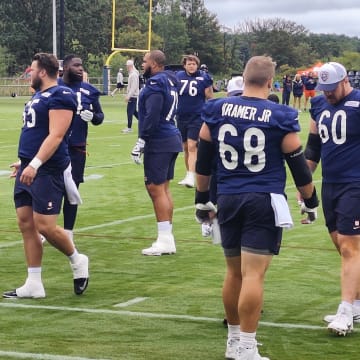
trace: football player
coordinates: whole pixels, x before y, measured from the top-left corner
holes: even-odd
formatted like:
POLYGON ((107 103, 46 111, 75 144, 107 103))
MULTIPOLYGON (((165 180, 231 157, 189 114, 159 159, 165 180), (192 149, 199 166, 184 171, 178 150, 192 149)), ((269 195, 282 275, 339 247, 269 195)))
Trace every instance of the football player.
POLYGON ((346 70, 343 65, 336 62, 330 62, 321 66, 318 72, 318 83, 317 90, 323 91, 323 95, 312 98, 310 112, 311 116, 309 136, 305 153, 311 170, 315 171, 320 159, 322 167, 322 204, 327 229, 333 242, 341 257, 341 302, 335 315, 327 315, 324 319, 328 324, 328 330, 344 336, 352 331, 354 322, 360 322, 360 209, 359 205, 360 191, 360 167, 355 166, 360 148, 360 128, 359 124, 360 116, 360 91, 351 87, 346 70))
POLYGON ((148 79, 139 96, 139 137, 131 153, 134 162, 140 164, 143 156, 145 186, 152 201, 157 222, 158 234, 156 241, 148 248, 142 250, 142 255, 157 256, 176 253, 175 241, 172 231, 173 203, 170 191, 170 180, 173 179, 175 163, 178 153, 182 151, 181 136, 175 124, 175 117, 178 100, 177 83, 175 75, 169 71, 164 71, 165 61, 165 54, 158 49, 145 54, 143 61, 144 77, 148 79))
MULTIPOLYGON (((104 114, 99 100, 100 94, 99 90, 87 82, 83 82, 83 75, 84 71, 82 59, 72 54, 65 57, 63 61, 63 76, 57 80, 59 84, 69 87, 76 95, 77 103, 77 109, 72 122, 69 133, 68 141, 72 170, 72 176, 78 189, 81 182, 84 182, 84 172, 87 152, 86 148, 87 142, 88 128, 89 122, 93 125, 101 125, 104 119, 104 114)), ((64 228, 68 235, 73 242, 73 230, 77 215, 78 205, 70 202, 67 195, 64 200, 63 210, 64 228)))
POLYGON ((243 95, 211 100, 205 104, 202 115, 204 122, 201 129, 196 170, 197 174, 196 207, 196 218, 202 222, 208 221, 215 209, 210 201, 209 184, 215 158, 217 165, 217 213, 227 270, 223 286, 223 301, 228 323, 228 337, 225 355, 226 359, 249 360, 269 360, 260 356, 257 349, 256 332, 262 308, 265 275, 274 255, 279 253, 282 236, 282 228, 292 226, 292 219, 285 196, 286 174, 284 158, 290 169, 297 187, 300 191, 309 212, 313 211, 319 205, 311 174, 305 159, 298 134, 300 130, 297 111, 289 107, 271 102, 267 99, 275 73, 275 64, 269 56, 255 56, 247 62, 243 76, 245 85, 243 95))
POLYGON ((69 167, 70 161, 67 144, 65 137, 77 108, 76 98, 73 92, 68 88, 57 84, 59 63, 53 54, 39 53, 34 56, 31 66, 31 86, 35 89, 35 93, 31 99, 25 106, 23 114, 23 125, 19 141, 18 154, 21 163, 16 175, 14 194, 14 199, 19 228, 22 234, 28 270, 28 276, 24 285, 14 290, 5 292, 2 297, 9 298, 45 298, 45 291, 42 281, 42 261, 43 249, 39 233, 43 234, 53 246, 69 257, 74 279, 74 292, 79 295, 83 293, 87 287, 89 274, 88 269, 88 257, 83 254, 79 254, 63 229, 57 225, 58 216, 61 210, 62 199, 66 190, 65 181, 65 173, 69 167))
POLYGON ((183 145, 185 164, 187 172, 185 178, 178 183, 191 188, 195 186, 195 165, 197 154, 197 145, 200 128, 202 123, 201 116, 201 110, 206 100, 213 97, 213 82, 207 72, 199 69, 200 61, 198 57, 194 55, 185 55, 182 60, 184 70, 176 73, 179 83, 179 101, 177 115, 177 125, 181 133, 183 145))

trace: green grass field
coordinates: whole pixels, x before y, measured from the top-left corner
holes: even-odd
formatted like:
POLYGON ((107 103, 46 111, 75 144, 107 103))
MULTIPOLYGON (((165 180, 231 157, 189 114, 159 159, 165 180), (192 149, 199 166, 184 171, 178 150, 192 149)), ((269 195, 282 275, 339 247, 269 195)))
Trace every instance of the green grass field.
MULTIPOLYGON (((223 314, 221 290, 225 267, 221 248, 201 236, 200 227, 194 220, 193 190, 176 185, 184 176, 184 163, 182 154, 178 158, 174 180, 171 187, 175 205, 174 230, 177 246, 177 254, 173 256, 145 257, 141 255, 141 249, 150 245, 156 237, 156 224, 151 203, 144 188, 142 167, 132 163, 129 154, 137 138, 136 133, 122 134, 121 130, 126 126, 124 101, 121 95, 101 98, 105 114, 105 123, 89 130, 86 181, 80 188, 84 203, 80 206, 75 232, 75 241, 79 250, 90 256, 90 281, 88 290, 82 297, 74 296, 72 288, 72 274, 67 259, 48 244, 44 245, 43 276, 47 297, 41 300, 0 300, 0 359, 88 360, 93 359, 132 360, 186 360, 195 359, 208 360, 223 359, 227 332, 222 324, 223 314)), ((289 178, 287 192, 295 224, 293 229, 284 232, 282 249, 279 256, 275 257, 267 274, 264 309, 257 337, 262 346, 259 353, 273 360, 358 360, 357 348, 359 339, 358 327, 350 336, 339 338, 328 333, 322 319, 324 315, 336 311, 340 298, 340 259, 329 239, 320 208, 318 221, 311 225, 301 225, 293 182, 289 178)), ((12 198, 13 180, 9 178, 9 164, 17 159, 17 144, 22 121, 22 111, 26 97, 0 98, 0 260, 0 292, 23 285, 26 275, 26 266, 12 198)), ((308 113, 301 113, 302 135, 304 140, 307 135, 308 113)), ((320 172, 314 176, 320 190, 320 172)))

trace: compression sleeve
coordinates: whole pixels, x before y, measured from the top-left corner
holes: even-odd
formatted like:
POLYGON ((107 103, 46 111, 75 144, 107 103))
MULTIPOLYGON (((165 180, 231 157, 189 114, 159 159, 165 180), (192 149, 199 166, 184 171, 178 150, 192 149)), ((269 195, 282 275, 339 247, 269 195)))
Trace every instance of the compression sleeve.
POLYGON ((314 161, 315 163, 319 163, 321 154, 321 139, 319 135, 317 134, 309 133, 305 151, 305 158, 308 160, 314 161))
POLYGON ((210 176, 212 171, 215 152, 215 146, 213 143, 200 138, 198 146, 196 166, 196 173, 206 176, 210 176))
POLYGON ((302 150, 302 146, 290 153, 285 154, 285 159, 288 165, 295 183, 297 187, 303 186, 308 184, 312 182, 312 177, 311 172, 306 162, 304 154, 302 150))

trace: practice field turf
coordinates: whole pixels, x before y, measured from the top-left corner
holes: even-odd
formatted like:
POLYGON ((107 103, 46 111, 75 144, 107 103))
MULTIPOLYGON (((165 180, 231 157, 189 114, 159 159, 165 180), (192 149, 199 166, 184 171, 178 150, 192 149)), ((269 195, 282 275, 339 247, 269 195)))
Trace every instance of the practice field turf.
MULTIPOLYGON (((43 277, 47 298, 39 300, 0 300, 0 359, 88 360, 93 359, 133 360, 208 360, 223 359, 227 332, 221 323, 224 315, 221 297, 221 290, 225 267, 221 248, 201 236, 200 227, 194 220, 193 191, 176 184, 185 175, 183 155, 179 156, 171 189, 175 203, 174 230, 177 247, 176 256, 143 257, 140 250, 150 245, 156 238, 156 224, 151 203, 143 184, 142 167, 132 163, 129 154, 136 140, 137 123, 134 119, 134 133, 124 134, 120 131, 126 127, 125 114, 125 103, 122 95, 101 98, 105 114, 105 123, 98 127, 91 126, 89 131, 86 181, 80 188, 84 204, 80 206, 75 232, 75 241, 78 249, 90 257, 90 286, 83 296, 73 295, 72 274, 67 259, 47 243, 44 248, 43 277)), ((323 316, 336 311, 340 298, 340 259, 329 239, 320 207, 318 222, 310 225, 301 225, 293 181, 288 179, 287 193, 295 225, 293 229, 284 232, 282 251, 274 259, 266 278, 264 310, 257 336, 261 354, 273 360, 358 360, 359 327, 349 336, 339 338, 328 333, 322 320, 323 316)), ((22 112, 26 97, 0 98, 0 262, 0 292, 23 285, 26 273, 21 237, 18 231, 12 197, 13 179, 9 179, 9 165, 17 159, 17 144, 22 121, 22 112)), ((301 113, 302 137, 305 141, 308 125, 308 113, 301 113)), ((320 171, 314 176, 320 194, 320 171)))

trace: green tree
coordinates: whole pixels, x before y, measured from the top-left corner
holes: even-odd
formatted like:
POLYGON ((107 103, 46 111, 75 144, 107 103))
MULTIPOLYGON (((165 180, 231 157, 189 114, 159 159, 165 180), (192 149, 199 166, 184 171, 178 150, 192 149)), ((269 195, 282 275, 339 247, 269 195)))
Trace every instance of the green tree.
POLYGON ((202 63, 206 63, 212 73, 223 71, 223 37, 221 33, 220 28, 216 15, 211 13, 205 8, 203 0, 186 0, 181 3, 183 3, 183 12, 186 18, 187 26, 187 30, 190 40, 189 46, 187 50, 187 53, 197 54, 201 60, 202 63))
POLYGON ((0 45, 6 47, 11 54, 15 56, 15 65, 8 69, 9 73, 13 75, 24 69, 23 68, 30 64, 33 54, 40 51, 48 52, 52 52, 52 16, 52 5, 51 1, 45 0, 14 0, 10 1, 0 1, 1 36, 0 45))
POLYGON ((189 37, 187 32, 185 19, 181 12, 181 1, 177 0, 160 0, 155 8, 153 30, 161 39, 161 44, 159 49, 163 51, 166 55, 168 63, 176 64, 180 62, 181 58, 188 46, 189 42, 189 37))
POLYGON ((307 33, 307 31, 304 26, 296 24, 295 22, 289 21, 279 18, 272 19, 259 19, 246 21, 236 30, 243 34, 247 40, 249 51, 251 56, 258 55, 269 55, 276 61, 279 66, 286 64, 293 66, 297 66, 303 60, 298 58, 298 53, 296 50, 298 46, 302 41, 307 33))

